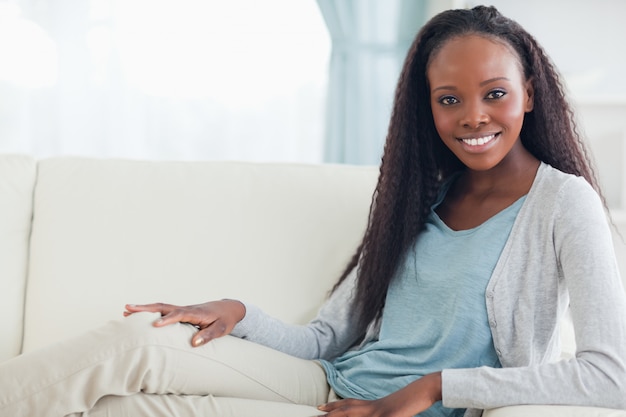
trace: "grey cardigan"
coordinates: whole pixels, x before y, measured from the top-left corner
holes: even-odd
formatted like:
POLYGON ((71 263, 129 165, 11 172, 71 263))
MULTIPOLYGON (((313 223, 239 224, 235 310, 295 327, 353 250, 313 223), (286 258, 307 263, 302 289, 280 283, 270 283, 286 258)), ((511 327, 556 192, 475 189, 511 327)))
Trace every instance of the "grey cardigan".
MULTIPOLYGON (((481 409, 522 404, 551 404, 593 406, 626 409, 626 300, 615 257, 613 243, 604 208, 597 194, 584 179, 563 173, 546 164, 541 164, 531 189, 520 211, 487 287, 486 300, 490 326, 495 347, 503 368, 443 369, 443 402, 446 407, 469 408, 465 416, 478 416, 481 409), (560 360, 559 324, 569 305, 576 336, 577 349, 574 359, 560 360)), ((351 348, 355 348, 377 337, 377 324, 371 325, 363 341, 356 332, 356 318, 352 311, 352 294, 356 279, 354 273, 346 279, 321 308, 316 318, 306 325, 290 325, 270 317, 253 305, 247 305, 246 317, 234 328, 233 335, 257 342, 292 355, 308 359, 331 359, 351 348)))

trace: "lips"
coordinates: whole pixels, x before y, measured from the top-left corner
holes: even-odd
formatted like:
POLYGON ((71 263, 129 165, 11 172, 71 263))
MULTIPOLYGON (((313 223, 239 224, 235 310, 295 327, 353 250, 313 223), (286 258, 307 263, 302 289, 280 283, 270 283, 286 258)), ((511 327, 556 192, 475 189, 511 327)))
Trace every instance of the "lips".
POLYGON ((494 133, 496 134, 491 134, 480 136, 461 138, 458 139, 468 146, 482 146, 487 144, 494 140, 498 135, 498 133, 494 133))

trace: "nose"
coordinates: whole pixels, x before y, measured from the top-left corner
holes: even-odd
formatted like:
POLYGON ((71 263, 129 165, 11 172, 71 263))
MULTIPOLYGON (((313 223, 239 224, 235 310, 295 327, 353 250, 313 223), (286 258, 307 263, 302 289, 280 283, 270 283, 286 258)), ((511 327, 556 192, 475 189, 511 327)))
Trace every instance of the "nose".
POLYGON ((489 116, 484 107, 483 103, 466 103, 465 111, 460 121, 463 127, 471 129, 476 129, 483 125, 487 124, 489 121, 489 116))

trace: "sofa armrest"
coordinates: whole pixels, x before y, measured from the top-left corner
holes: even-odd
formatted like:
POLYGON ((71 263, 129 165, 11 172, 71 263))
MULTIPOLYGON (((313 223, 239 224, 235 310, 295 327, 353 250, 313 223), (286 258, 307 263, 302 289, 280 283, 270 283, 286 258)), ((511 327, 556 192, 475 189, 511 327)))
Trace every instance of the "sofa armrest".
POLYGON ((522 405, 518 406, 511 406, 487 410, 483 413, 483 417, 526 417, 530 416, 535 417, 626 417, 626 410, 621 410, 593 407, 566 406, 546 405, 522 405))

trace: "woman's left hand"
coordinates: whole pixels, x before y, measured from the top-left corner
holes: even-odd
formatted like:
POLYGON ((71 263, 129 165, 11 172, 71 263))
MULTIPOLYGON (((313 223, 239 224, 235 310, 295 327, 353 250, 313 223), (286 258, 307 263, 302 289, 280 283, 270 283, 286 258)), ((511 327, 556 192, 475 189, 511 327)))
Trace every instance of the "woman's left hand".
POLYGON ((382 399, 372 401, 352 399, 346 399, 333 402, 318 407, 319 410, 326 412, 323 416, 332 417, 348 416, 353 417, 408 417, 414 414, 407 414, 402 412, 402 404, 390 402, 386 400, 388 397, 382 399))
POLYGON ((333 402, 319 406, 318 409, 327 413, 323 416, 333 417, 411 417, 427 409, 441 399, 441 372, 429 374, 412 383, 400 390, 380 399, 371 401, 352 399, 346 399, 333 402))

